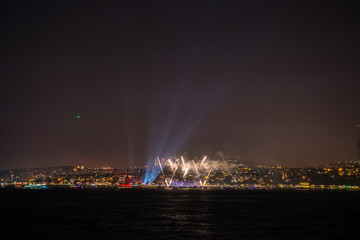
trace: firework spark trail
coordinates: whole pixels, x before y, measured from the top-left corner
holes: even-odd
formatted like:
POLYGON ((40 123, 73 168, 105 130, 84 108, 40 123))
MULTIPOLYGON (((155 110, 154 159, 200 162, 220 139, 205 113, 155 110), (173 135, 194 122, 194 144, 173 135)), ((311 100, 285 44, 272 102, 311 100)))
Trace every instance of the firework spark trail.
POLYGON ((177 170, 177 169, 176 167, 175 171, 174 171, 172 176, 168 185, 168 187, 171 185, 173 178, 177 170))
POLYGON ((166 160, 164 159, 161 160, 160 157, 156 157, 152 168, 148 167, 147 175, 145 177, 144 184, 151 184, 160 173, 164 176, 164 182, 168 188, 171 184, 184 186, 185 183, 178 178, 179 183, 175 183, 174 178, 176 179, 181 176, 185 179, 191 173, 193 174, 190 181, 196 181, 198 186, 205 186, 213 169, 217 169, 227 167, 220 163, 207 159, 207 156, 205 156, 198 162, 195 160, 185 160, 183 156, 178 157, 180 158, 173 157, 166 160), (165 176, 165 171, 167 169, 171 170, 171 178, 165 176), (177 176, 177 171, 180 171, 177 176))
POLYGON ((174 168, 173 169, 173 165, 170 158, 169 160, 168 158, 168 161, 170 164, 171 169, 173 170, 174 168))
POLYGON ((196 173, 199 180, 200 186, 202 186, 202 182, 200 178, 200 175, 195 162, 196 161, 192 160, 196 173))
POLYGON ((182 164, 183 162, 183 167, 185 167, 185 162, 183 157, 181 155, 182 164))
POLYGON ((192 161, 195 168, 195 170, 197 174, 198 176, 199 174, 199 173, 195 163, 193 159, 192 161))
POLYGON ((200 164, 200 168, 201 167, 203 163, 204 163, 207 158, 207 156, 205 156, 200 164))
POLYGON ((208 175, 207 175, 205 180, 203 186, 205 186, 207 180, 212 170, 213 169, 210 169, 208 175))
POLYGON ((185 173, 184 173, 183 177, 184 179, 186 175, 189 169, 189 168, 190 167, 186 168, 185 173))
POLYGON ((165 175, 163 171, 163 170, 159 157, 157 157, 158 162, 162 172, 162 173, 165 178, 165 175))

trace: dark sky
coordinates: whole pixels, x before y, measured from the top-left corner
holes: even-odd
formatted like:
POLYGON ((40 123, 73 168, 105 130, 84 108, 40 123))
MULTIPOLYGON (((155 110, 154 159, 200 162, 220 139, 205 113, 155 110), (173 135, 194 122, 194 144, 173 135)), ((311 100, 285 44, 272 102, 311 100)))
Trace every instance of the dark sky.
POLYGON ((189 157, 215 154, 219 150, 232 157, 267 163, 279 163, 289 166, 304 166, 356 159, 356 125, 360 120, 360 7, 358 1, 301 1, 67 1, 2 1, 0 18, 1 34, 0 42, 1 70, 0 169, 78 164, 93 166, 111 165, 116 167, 143 164, 155 156, 187 153, 189 157), (74 117, 80 113, 80 120, 74 117))

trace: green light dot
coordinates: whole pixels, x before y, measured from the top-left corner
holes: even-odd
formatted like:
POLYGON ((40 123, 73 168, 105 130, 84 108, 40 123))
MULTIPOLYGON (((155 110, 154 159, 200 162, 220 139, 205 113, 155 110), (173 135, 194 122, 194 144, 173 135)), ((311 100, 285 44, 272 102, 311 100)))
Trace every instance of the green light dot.
POLYGON ((79 119, 80 119, 80 115, 77 115, 76 118, 79 119))

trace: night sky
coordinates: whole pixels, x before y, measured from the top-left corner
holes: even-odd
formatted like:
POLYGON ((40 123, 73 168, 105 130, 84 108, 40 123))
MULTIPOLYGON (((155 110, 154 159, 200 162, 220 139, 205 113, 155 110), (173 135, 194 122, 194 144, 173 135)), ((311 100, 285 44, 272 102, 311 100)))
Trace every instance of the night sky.
POLYGON ((305 166, 356 159, 356 126, 360 121, 360 7, 358 1, 311 1, 67 1, 1 1, 0 26, 1 70, 0 169, 52 166, 71 164, 120 167, 143 165, 155 156, 186 154, 189 158, 215 155, 217 151, 222 151, 226 157, 271 164, 280 163, 286 166, 305 166))

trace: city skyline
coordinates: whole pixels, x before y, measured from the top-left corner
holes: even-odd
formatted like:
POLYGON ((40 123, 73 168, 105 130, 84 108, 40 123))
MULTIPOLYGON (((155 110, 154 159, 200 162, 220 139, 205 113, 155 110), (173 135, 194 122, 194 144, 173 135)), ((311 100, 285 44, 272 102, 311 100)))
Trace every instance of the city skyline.
POLYGON ((287 168, 280 165, 273 166, 251 163, 243 163, 232 160, 217 160, 205 158, 195 160, 181 158, 165 159, 156 158, 154 164, 146 166, 120 169, 108 167, 65 166, 42 168, 28 168, 0 171, 0 188, 35 189, 54 189, 58 188, 87 189, 115 189, 128 188, 139 189, 143 188, 148 189, 205 189, 209 187, 213 189, 261 190, 342 190, 359 191, 360 161, 342 162, 327 165, 302 168, 287 168))

